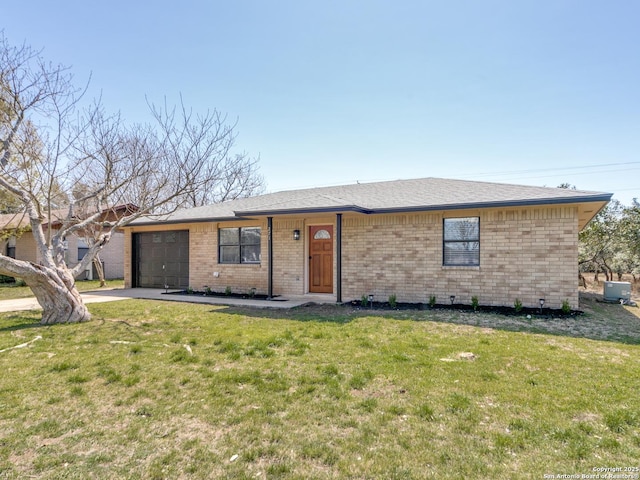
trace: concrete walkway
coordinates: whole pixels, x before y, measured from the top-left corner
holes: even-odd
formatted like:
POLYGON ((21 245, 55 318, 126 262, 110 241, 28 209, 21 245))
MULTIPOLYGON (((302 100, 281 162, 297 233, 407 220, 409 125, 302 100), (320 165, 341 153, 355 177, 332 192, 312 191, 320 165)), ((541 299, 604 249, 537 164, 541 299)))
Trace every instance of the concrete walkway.
MULTIPOLYGON (((277 308, 288 309, 311 303, 330 304, 336 303, 334 296, 313 294, 298 296, 277 297, 272 300, 261 300, 189 295, 166 294, 164 290, 160 289, 134 288, 136 289, 116 289, 89 291, 81 293, 84 303, 95 303, 115 301, 130 299, 145 299, 197 303, 216 305, 241 306, 260 308, 277 308)), ((25 298, 0 301, 0 312, 8 312, 41 309, 35 297, 25 298)))

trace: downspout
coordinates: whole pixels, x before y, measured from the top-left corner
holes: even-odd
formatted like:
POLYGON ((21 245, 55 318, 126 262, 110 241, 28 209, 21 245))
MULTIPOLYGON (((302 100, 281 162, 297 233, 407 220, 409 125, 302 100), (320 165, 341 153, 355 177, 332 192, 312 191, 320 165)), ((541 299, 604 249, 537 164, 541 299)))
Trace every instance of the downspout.
POLYGON ((130 232, 130 243, 131 247, 130 256, 131 260, 130 269, 130 288, 137 288, 138 279, 137 264, 138 260, 137 256, 138 246, 138 235, 133 233, 133 228, 130 232))
POLYGON ((267 217, 268 243, 268 299, 273 299, 273 241, 272 237, 273 217, 267 217))
POLYGON ((342 214, 338 213, 336 216, 336 277, 337 275, 336 284, 336 299, 337 303, 342 303, 342 214))

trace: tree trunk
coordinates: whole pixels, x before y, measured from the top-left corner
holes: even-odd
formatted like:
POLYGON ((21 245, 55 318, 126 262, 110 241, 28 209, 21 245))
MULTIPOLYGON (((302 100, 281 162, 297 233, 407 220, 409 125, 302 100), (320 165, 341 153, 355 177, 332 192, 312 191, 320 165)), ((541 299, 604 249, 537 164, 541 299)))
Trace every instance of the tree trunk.
POLYGON ((587 288, 587 284, 586 279, 582 273, 580 271, 579 274, 579 283, 581 283, 583 287, 584 288, 586 289, 587 288))
POLYGON ((100 259, 99 255, 96 255, 93 260, 93 263, 96 269, 97 274, 100 281, 100 287, 105 287, 106 285, 105 275, 104 274, 104 270, 101 259, 100 259))
POLYGON ((41 324, 71 323, 76 323, 90 320, 91 316, 83 302, 75 286, 70 290, 62 291, 52 285, 43 284, 45 285, 32 286, 32 290, 43 310, 41 324))
POLYGON ((39 275, 29 278, 25 278, 25 283, 30 287, 43 310, 41 324, 74 323, 89 321, 91 316, 82 299, 76 287, 74 278, 67 270, 60 268, 55 270, 41 268, 39 275))
POLYGON ((76 287, 74 278, 71 271, 65 266, 51 267, 15 259, 0 255, 0 274, 22 278, 32 291, 43 310, 41 323, 47 324, 84 322, 90 320, 91 316, 82 299, 76 287))

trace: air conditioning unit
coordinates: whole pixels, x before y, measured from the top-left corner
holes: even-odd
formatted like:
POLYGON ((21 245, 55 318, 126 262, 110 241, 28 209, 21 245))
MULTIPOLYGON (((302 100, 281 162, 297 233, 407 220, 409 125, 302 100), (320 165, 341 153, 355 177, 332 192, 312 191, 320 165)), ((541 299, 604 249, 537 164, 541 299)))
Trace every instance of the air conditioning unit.
POLYGON ((604 290, 603 297, 605 301, 620 302, 626 303, 630 301, 631 295, 631 283, 627 282, 622 282, 604 281, 604 290))

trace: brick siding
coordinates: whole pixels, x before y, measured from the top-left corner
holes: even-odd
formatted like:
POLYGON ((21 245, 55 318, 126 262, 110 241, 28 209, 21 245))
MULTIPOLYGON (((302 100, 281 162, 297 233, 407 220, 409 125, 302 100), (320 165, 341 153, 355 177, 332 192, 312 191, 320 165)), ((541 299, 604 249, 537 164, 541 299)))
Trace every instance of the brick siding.
POLYGON ((578 307, 577 252, 578 242, 577 209, 573 207, 536 208, 428 213, 419 215, 391 215, 345 219, 343 227, 343 279, 343 299, 359 298, 364 294, 374 294, 376 300, 386 301, 393 293, 399 302, 427 302, 431 295, 435 295, 438 303, 448 303, 450 295, 455 295, 455 302, 470 304, 472 296, 477 296, 481 304, 512 306, 517 298, 526 306, 537 306, 540 298, 545 298, 547 306, 559 308, 564 300, 568 300, 573 309, 578 307), (443 267, 442 218, 480 216, 480 265, 476 267, 443 267))
MULTIPOLYGON (((526 306, 538 306, 539 298, 545 298, 547 307, 558 308, 567 299, 573 309, 578 307, 577 255, 578 251, 578 210, 576 206, 551 206, 547 207, 510 208, 429 212, 417 214, 375 215, 343 214, 342 301, 361 298, 363 294, 373 294, 378 301, 386 301, 390 295, 396 295, 398 302, 427 302, 431 295, 435 295, 439 303, 448 303, 450 294, 456 296, 456 303, 470 303, 473 296, 477 296, 481 305, 513 305, 517 297, 526 306), (480 216, 480 265, 475 267, 443 267, 442 250, 443 218, 480 216)), ((207 285, 215 290, 223 290, 228 287, 237 292, 245 292, 254 287, 258 293, 266 293, 268 285, 268 236, 266 218, 258 221, 215 223, 201 223, 127 228, 125 242, 125 285, 131 286, 131 232, 187 229, 190 233, 190 285, 197 290, 207 285), (217 263, 217 232, 220 227, 261 226, 261 265, 223 265, 217 263)), ((335 224, 335 215, 324 218, 275 218, 273 222, 273 288, 276 295, 303 294, 308 291, 307 233, 309 225, 335 224), (301 239, 297 241, 292 238, 295 229, 301 231, 301 239)))

